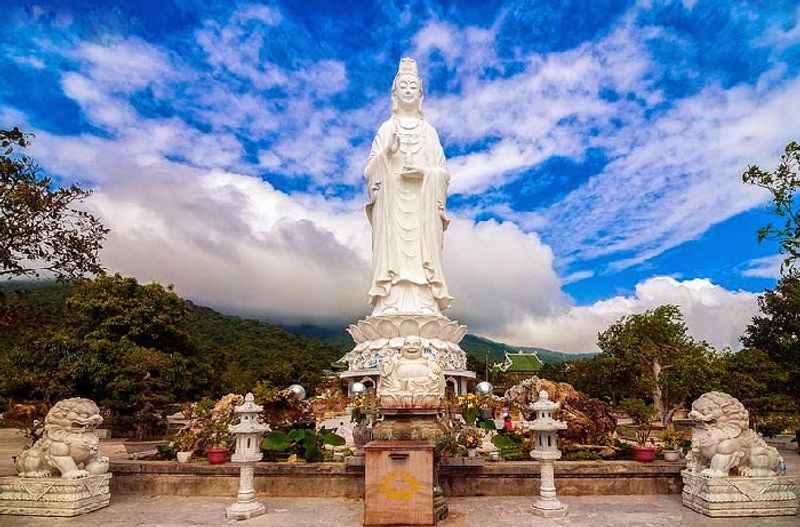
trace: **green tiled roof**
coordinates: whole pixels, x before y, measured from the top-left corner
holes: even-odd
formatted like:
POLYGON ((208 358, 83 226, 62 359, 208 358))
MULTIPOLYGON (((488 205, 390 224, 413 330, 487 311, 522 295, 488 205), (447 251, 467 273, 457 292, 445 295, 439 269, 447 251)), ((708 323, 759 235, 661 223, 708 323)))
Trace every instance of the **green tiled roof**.
POLYGON ((504 362, 495 366, 503 372, 534 372, 539 370, 542 366, 542 362, 535 353, 506 353, 504 362))

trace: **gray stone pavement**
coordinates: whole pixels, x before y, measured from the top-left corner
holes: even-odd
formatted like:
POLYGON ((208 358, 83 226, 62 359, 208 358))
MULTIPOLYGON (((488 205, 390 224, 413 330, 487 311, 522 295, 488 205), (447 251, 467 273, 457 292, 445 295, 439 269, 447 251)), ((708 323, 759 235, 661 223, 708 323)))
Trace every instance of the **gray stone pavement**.
MULTIPOLYGON (((36 518, 12 516, 0 516, 1 527, 57 527, 61 526, 100 527, 175 527, 236 525, 258 527, 324 527, 360 527, 363 507, 361 500, 333 498, 275 498, 263 500, 269 511, 266 515, 241 522, 224 519, 224 507, 233 500, 222 498, 200 498, 123 496, 118 498, 113 497, 110 507, 76 518, 36 518)), ((562 500, 570 507, 569 516, 558 519, 542 519, 528 512, 533 498, 515 497, 450 498, 450 517, 439 525, 443 527, 566 527, 750 527, 800 527, 800 517, 717 519, 708 518, 683 507, 677 495, 665 496, 613 496, 567 497, 562 500)))

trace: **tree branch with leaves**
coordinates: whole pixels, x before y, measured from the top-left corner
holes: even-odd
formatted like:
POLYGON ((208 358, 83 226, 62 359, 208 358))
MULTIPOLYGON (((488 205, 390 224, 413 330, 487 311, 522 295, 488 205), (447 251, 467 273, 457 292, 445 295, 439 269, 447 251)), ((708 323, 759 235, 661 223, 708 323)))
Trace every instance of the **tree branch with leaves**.
POLYGON ((742 179, 745 183, 754 185, 768 191, 772 197, 773 213, 782 220, 782 225, 775 226, 771 222, 758 230, 758 242, 768 239, 778 239, 781 254, 785 255, 781 268, 782 273, 789 271, 793 268, 800 257, 800 206, 795 201, 795 196, 800 187, 800 144, 792 140, 787 144, 777 167, 773 172, 766 171, 756 165, 750 165, 742 175, 742 179))
POLYGON ((39 166, 28 156, 17 151, 29 147, 31 135, 16 128, 9 130, 0 129, 0 278, 53 276, 60 280, 68 280, 103 271, 98 254, 108 231, 94 215, 79 207, 92 192, 75 185, 55 188, 50 177, 42 176, 39 166))

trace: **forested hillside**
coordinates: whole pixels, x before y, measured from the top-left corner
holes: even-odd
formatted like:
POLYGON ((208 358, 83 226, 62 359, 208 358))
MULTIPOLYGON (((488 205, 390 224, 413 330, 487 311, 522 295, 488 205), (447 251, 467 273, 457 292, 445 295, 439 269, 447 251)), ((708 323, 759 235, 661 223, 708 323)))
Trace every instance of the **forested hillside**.
POLYGON ((155 285, 141 285, 132 279, 115 276, 102 278, 75 286, 36 282, 9 282, 0 286, 0 404, 5 400, 39 399, 52 400, 73 395, 82 395, 108 401, 118 399, 130 402, 135 390, 157 393, 166 392, 168 401, 246 391, 262 380, 278 387, 301 382, 311 393, 340 354, 338 349, 315 339, 294 334, 269 323, 225 315, 182 299, 168 289, 155 285))

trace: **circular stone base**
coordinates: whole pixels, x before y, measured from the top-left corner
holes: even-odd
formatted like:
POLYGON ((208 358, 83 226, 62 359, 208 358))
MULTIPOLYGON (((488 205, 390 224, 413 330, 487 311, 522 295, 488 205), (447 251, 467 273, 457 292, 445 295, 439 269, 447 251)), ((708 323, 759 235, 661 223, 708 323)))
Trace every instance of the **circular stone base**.
POLYGON ((556 509, 546 509, 540 508, 535 505, 531 506, 531 512, 538 516, 548 518, 558 518, 563 517, 567 515, 567 506, 563 504, 562 508, 556 509))
POLYGON ((266 511, 265 507, 260 501, 254 501, 247 503, 236 502, 226 508, 226 518, 240 520, 249 519, 264 514, 266 511))

